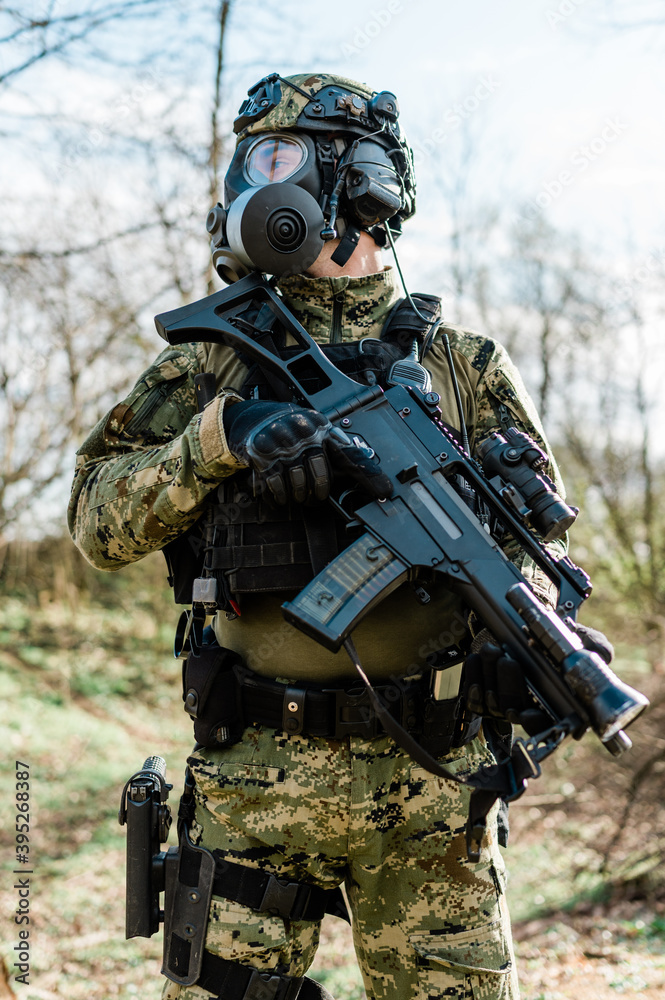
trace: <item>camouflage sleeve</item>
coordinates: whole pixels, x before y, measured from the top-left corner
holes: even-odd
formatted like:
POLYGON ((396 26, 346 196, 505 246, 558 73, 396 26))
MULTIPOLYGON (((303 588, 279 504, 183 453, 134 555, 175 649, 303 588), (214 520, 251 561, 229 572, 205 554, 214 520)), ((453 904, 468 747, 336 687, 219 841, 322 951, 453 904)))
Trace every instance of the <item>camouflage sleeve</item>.
MULTIPOLYGON (((546 473, 553 480, 560 495, 565 498, 565 488, 555 459, 544 432, 537 410, 526 389, 520 374, 504 347, 497 342, 472 333, 450 328, 448 332, 452 348, 462 356, 465 368, 473 372, 475 389, 469 431, 472 452, 476 454, 477 446, 494 431, 504 431, 512 425, 531 436, 547 454, 549 461, 546 473)), ((512 540, 503 547, 506 554, 520 569, 538 596, 550 605, 556 606, 557 592, 553 583, 523 550, 512 540)), ((546 544, 549 551, 556 560, 567 554, 568 542, 567 537, 546 544)))
POLYGON ((98 423, 77 453, 77 463, 68 512, 68 523, 73 539, 88 560, 99 569, 115 570, 170 542, 197 520, 202 502, 219 481, 243 466, 228 451, 222 420, 223 409, 229 398, 237 398, 233 392, 221 392, 201 413, 197 412, 194 377, 200 369, 194 344, 165 350, 139 379, 131 393, 98 423))

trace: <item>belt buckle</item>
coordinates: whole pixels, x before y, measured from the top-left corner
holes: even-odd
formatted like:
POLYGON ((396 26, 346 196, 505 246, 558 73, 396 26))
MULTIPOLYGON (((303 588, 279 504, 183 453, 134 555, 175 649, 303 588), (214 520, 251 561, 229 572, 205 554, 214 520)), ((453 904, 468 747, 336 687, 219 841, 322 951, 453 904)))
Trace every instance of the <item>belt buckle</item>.
POLYGON ((298 919, 304 911, 311 895, 311 887, 298 882, 290 882, 278 879, 275 875, 270 875, 259 908, 259 912, 266 912, 279 916, 283 919, 298 919))
POLYGON ((380 734, 380 722, 370 703, 368 692, 364 689, 359 690, 358 694, 342 689, 335 689, 325 692, 335 696, 334 738, 339 739, 349 736, 358 736, 368 739, 374 738, 380 734))
POLYGON ((279 975, 274 975, 269 972, 262 973, 253 968, 243 996, 243 1000, 296 1000, 303 980, 301 977, 290 978, 279 975))

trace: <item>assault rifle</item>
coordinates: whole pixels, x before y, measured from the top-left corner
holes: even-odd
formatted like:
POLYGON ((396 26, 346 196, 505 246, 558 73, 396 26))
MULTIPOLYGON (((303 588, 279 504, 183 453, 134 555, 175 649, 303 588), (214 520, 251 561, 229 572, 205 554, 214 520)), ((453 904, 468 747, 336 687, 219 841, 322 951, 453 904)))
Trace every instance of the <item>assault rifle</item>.
MULTIPOLYGON (((648 704, 647 698, 621 681, 598 655, 585 649, 570 625, 591 589, 589 577, 567 557, 555 559, 542 543, 562 535, 577 514, 563 503, 532 457, 536 444, 520 432, 496 433, 481 446, 482 469, 441 422, 438 395, 414 384, 394 384, 384 391, 378 386, 363 386, 339 371, 293 316, 263 276, 252 274, 212 296, 154 318, 159 334, 171 345, 198 340, 225 344, 253 360, 285 387, 285 397, 324 413, 332 424, 377 461, 394 486, 391 498, 378 502, 347 490, 329 498, 343 517, 363 532, 292 600, 281 606, 285 619, 333 652, 344 646, 370 689, 350 639, 353 629, 371 609, 405 581, 417 581, 424 572, 443 578, 519 664, 534 699, 553 721, 551 727, 534 738, 517 741, 510 760, 463 781, 476 789, 476 802, 471 815, 471 839, 478 840, 492 800, 517 798, 525 790, 527 778, 540 774, 539 763, 569 735, 578 740, 590 728, 614 756, 632 745, 623 730, 648 704), (516 566, 504 554, 497 539, 507 532, 556 586, 560 597, 556 613, 542 604, 516 566), (278 356, 270 339, 240 316, 251 303, 267 305, 296 343, 285 360, 278 356), (489 512, 496 530, 489 532, 464 497, 469 487, 489 512)), ((453 775, 418 748, 374 696, 372 701, 388 732, 432 771, 453 779, 453 775)))

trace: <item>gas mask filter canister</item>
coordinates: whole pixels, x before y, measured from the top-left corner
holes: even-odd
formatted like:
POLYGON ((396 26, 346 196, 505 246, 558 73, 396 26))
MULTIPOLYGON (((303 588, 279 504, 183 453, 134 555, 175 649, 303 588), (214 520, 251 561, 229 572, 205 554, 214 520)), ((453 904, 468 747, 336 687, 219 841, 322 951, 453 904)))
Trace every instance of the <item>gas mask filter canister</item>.
POLYGON ((219 204, 208 213, 207 228, 213 240, 213 264, 224 281, 233 282, 254 270, 279 276, 301 273, 308 269, 320 254, 323 244, 320 234, 324 224, 323 212, 311 194, 288 181, 245 190, 225 211, 219 204))

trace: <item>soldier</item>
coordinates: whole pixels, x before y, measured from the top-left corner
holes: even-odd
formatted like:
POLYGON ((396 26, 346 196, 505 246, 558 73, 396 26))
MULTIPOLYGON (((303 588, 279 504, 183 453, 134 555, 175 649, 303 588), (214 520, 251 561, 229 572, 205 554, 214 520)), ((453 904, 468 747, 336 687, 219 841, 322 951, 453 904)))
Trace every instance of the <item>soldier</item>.
MULTIPOLYGON (((391 491, 378 466, 353 441, 339 439, 324 416, 286 401, 258 368, 226 345, 190 344, 165 349, 126 398, 98 424, 79 451, 68 522, 76 543, 95 566, 112 571, 166 546, 178 599, 189 599, 192 579, 202 574, 217 582, 214 630, 198 636, 185 676, 186 707, 195 720, 196 748, 187 760, 194 799, 185 813, 188 838, 214 854, 216 869, 202 966, 196 985, 165 984, 166 1000, 321 997, 329 995, 305 975, 316 954, 321 916, 343 883, 353 918, 354 941, 368 996, 377 1000, 418 997, 512 1000, 518 996, 496 807, 492 810, 479 861, 469 862, 464 839, 469 790, 428 773, 389 738, 358 697, 354 666, 283 622, 279 607, 347 544, 327 498, 332 484, 344 481, 376 498, 391 491), (215 397, 198 413, 194 378, 203 371, 215 374, 215 397)), ((271 75, 252 88, 236 120, 237 148, 226 177, 226 204, 209 215, 215 265, 228 282, 256 270, 275 275, 282 300, 340 368, 362 383, 386 385, 392 365, 416 342, 441 401, 442 419, 459 433, 461 423, 441 334, 448 333, 472 453, 493 430, 516 426, 548 449, 539 419, 516 370, 501 345, 478 334, 438 324, 439 301, 426 295, 404 299, 392 268, 383 266, 381 248, 416 210, 412 154, 401 131, 395 96, 327 74, 271 75)), ((424 605, 405 584, 367 615, 353 635, 363 666, 391 711, 454 772, 469 772, 494 759, 479 715, 463 710, 457 689, 433 698, 427 657, 444 647, 468 648, 469 616, 458 597, 438 584, 424 605), (425 729, 426 708, 437 715, 436 733, 425 729)), ((288 353, 288 341, 274 318, 249 304, 244 320, 288 353)), ((509 552, 543 600, 555 602, 551 584, 522 553, 509 552)), ((489 715, 477 685, 465 701, 489 715)))

